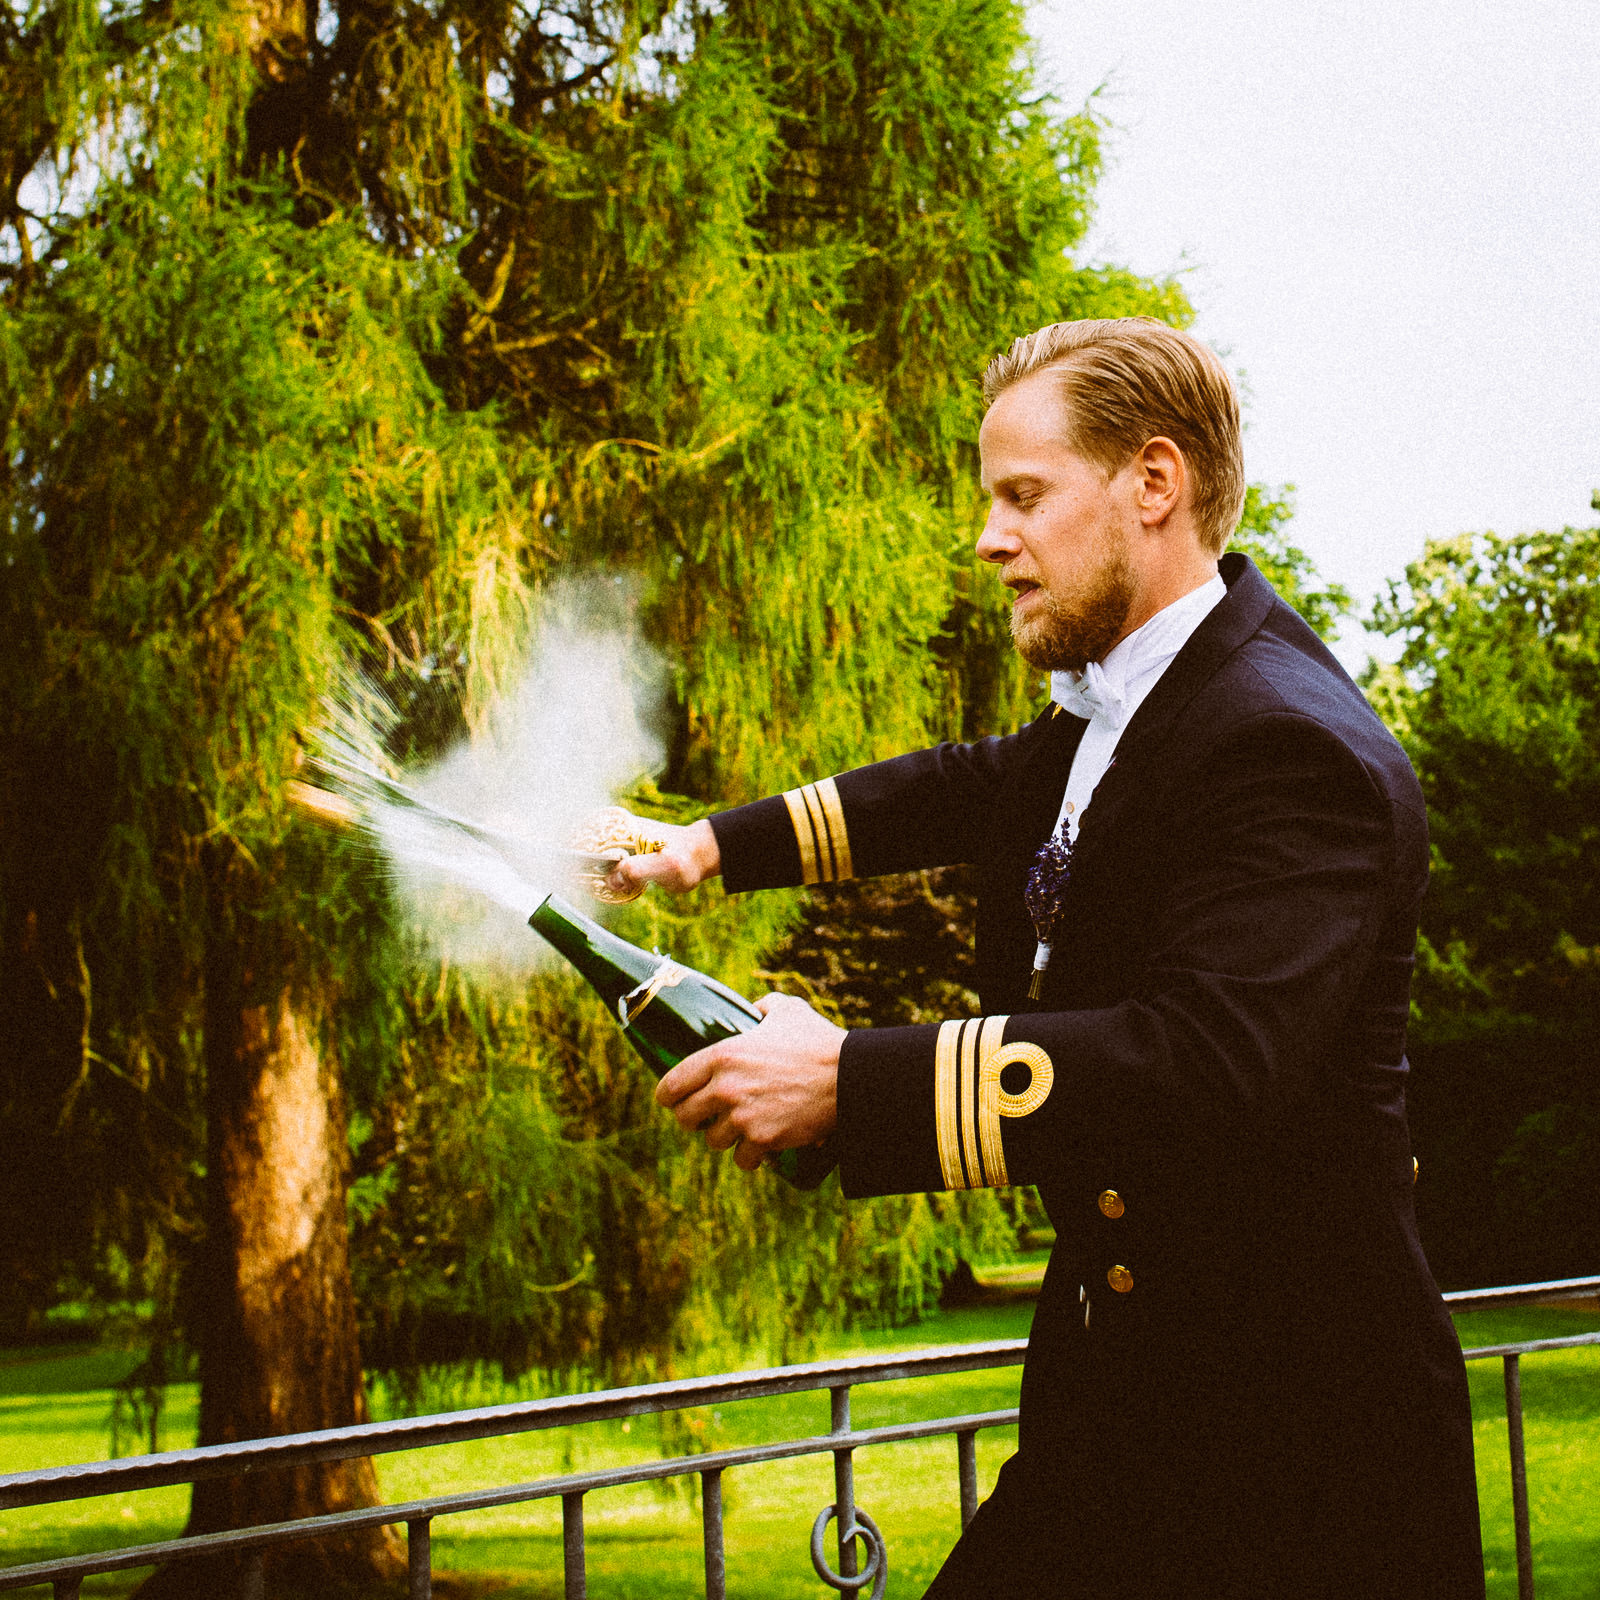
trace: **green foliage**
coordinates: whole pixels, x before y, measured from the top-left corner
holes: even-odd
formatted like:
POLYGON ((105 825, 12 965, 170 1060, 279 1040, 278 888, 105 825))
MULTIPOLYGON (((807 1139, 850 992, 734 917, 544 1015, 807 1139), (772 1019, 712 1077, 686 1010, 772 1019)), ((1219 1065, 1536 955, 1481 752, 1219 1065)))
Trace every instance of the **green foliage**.
MULTIPOLYGON (((685 1147, 598 1011, 556 975, 505 1001, 414 970, 361 859, 291 824, 282 799, 302 729, 340 661, 354 654, 401 693, 403 749, 427 754, 474 719, 526 640, 537 589, 556 574, 626 571, 674 678, 668 788, 688 807, 739 799, 944 735, 1014 725, 1033 689, 1009 651, 1002 594, 975 574, 977 373, 1015 333, 1062 315, 1189 313, 1178 286, 1072 265, 1098 171, 1097 129, 1033 94, 1020 5, 838 1, 507 8, 487 1, 343 0, 311 10, 188 0, 135 12, 46 0, 5 17, 7 211, 0 215, 0 412, 5 430, 0 889, 4 1025, 30 1043, 4 1077, 21 1149, 5 1213, 46 1173, 62 1213, 48 1248, 15 1228, 4 1247, 32 1304, 72 1262, 122 1260, 133 1289, 197 1237, 204 973, 220 945, 274 974, 323 1020, 357 1109, 351 1209, 364 1314, 379 1355, 405 1366, 433 1347, 612 1372, 645 1370, 722 1339, 793 1350, 830 1321, 915 1316, 961 1249, 1004 1247, 1010 1222, 989 1197, 851 1206, 745 1180, 685 1147)), ((697 907, 636 910, 624 927, 746 987, 794 914, 790 900, 739 906, 713 896, 697 907)))
POLYGON ((1367 692, 1409 750, 1429 804, 1433 862, 1429 894, 1424 906, 1413 1016, 1426 1106, 1438 1094, 1446 1165, 1480 1214, 1485 1190, 1495 1195, 1495 1220, 1441 1217, 1441 1255, 1517 1271, 1592 1270, 1600 1114, 1594 1042, 1600 1029, 1600 885, 1594 869, 1600 832, 1600 530, 1468 536, 1432 543, 1376 610, 1376 625, 1403 643, 1398 663, 1371 669, 1367 692), (1445 1122, 1443 1077, 1448 1073, 1458 1110, 1445 1122))
MULTIPOLYGON (((656 62, 672 93, 655 102, 622 97, 590 143, 560 143, 549 118, 537 134, 544 159, 520 215, 498 211, 467 251, 467 275, 482 303, 481 330, 458 350, 454 380, 466 394, 515 395, 518 421, 544 438, 580 441, 553 493, 556 524, 644 576, 654 624, 679 666, 681 724, 666 785, 710 799, 749 798, 818 771, 889 753, 972 719, 1014 720, 1025 679, 1012 668, 992 584, 969 597, 980 367, 1012 332, 1052 318, 1073 288, 1090 301, 1099 277, 1080 286, 1064 252, 1082 232, 1098 154, 1088 121, 1054 122, 1027 98, 1020 13, 994 2, 960 14, 927 0, 886 19, 875 6, 742 4, 699 18, 693 56, 656 62), (603 281, 608 293, 594 309, 618 340, 570 339, 552 313, 603 281), (577 414, 550 408, 559 393, 577 414)), ((1170 310, 1174 295, 1163 288, 1148 303, 1170 310)))
POLYGON ((12 1040, 1 1093, 24 1158, 7 1170, 6 1249, 31 1264, 26 1295, 48 1294, 54 1272, 98 1259, 115 1292, 135 1292, 196 1235, 203 971, 225 916, 277 933, 275 959, 326 1017, 341 993, 384 986, 382 953, 359 921, 367 877, 291 828, 282 795, 298 739, 339 654, 358 638, 437 636, 441 616, 465 638, 497 619, 508 598, 484 577, 500 573, 513 599, 526 565, 505 462, 481 423, 443 408, 423 367, 425 329, 447 286, 436 267, 388 258, 347 218, 301 227, 280 194, 244 189, 219 199, 189 143, 163 135, 163 118, 188 103, 208 117, 216 62, 179 49, 132 86, 149 94, 159 147, 129 140, 126 182, 106 176, 87 215, 58 218, 51 257, 18 274, 0 305, 0 413, 5 433, 0 610, 0 802, 5 812, 0 911, 8 970, 0 1002, 12 1040), (36 1185, 60 1203, 42 1240, 29 1220, 36 1185))
MULTIPOLYGON (((961 1256, 1005 1255, 1015 1244, 1012 1216, 995 1195, 917 1196, 847 1206, 832 1179, 815 1195, 799 1195, 769 1173, 750 1178, 685 1135, 653 1105, 654 1082, 576 977, 559 969, 538 975, 525 995, 492 1002, 449 979, 437 989, 414 989, 398 1046, 398 1073, 360 1150, 351 1206, 358 1292, 367 1358, 412 1383, 439 1363, 488 1354, 513 1374, 536 1364, 575 1380, 596 1370, 622 1380, 689 1366, 703 1370, 763 1352, 775 1359, 800 1359, 830 1327, 907 1323, 935 1306, 942 1283, 961 1256)), ((791 912, 788 896, 736 901, 706 890, 687 906, 647 898, 618 919, 626 936, 716 970, 750 994, 767 986, 749 962, 776 941, 791 912)))
POLYGON ((1372 692, 1423 773, 1432 819, 1434 866, 1425 926, 1427 942, 1419 1020, 1431 1036, 1515 1023, 1583 1032, 1600 1001, 1600 884, 1592 870, 1600 834, 1600 530, 1567 530, 1559 534, 1488 535, 1433 542, 1375 613, 1378 627, 1404 641, 1398 664, 1373 672, 1372 692))
POLYGON ((1326 642, 1337 637, 1339 621, 1351 611, 1351 594, 1340 584, 1322 581, 1309 554, 1291 542, 1286 531, 1294 510, 1291 485, 1277 488, 1256 484, 1249 485, 1240 522, 1228 546, 1249 555, 1278 592, 1326 642))

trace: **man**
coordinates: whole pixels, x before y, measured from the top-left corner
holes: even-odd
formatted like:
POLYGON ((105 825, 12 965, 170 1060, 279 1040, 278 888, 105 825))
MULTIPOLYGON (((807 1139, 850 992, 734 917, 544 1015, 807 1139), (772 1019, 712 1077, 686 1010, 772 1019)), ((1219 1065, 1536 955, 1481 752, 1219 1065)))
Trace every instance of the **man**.
POLYGON ((720 871, 732 891, 972 861, 980 870, 978 945, 982 1018, 847 1034, 794 998, 768 997, 761 1028, 690 1057, 661 1081, 658 1098, 748 1169, 772 1150, 835 1137, 848 1196, 1036 1182, 1058 1233, 1023 1373, 1019 1448, 928 1594, 932 1596, 1173 1596, 1348 1600, 1483 1595, 1470 1419, 1460 1350, 1416 1238, 1404 1096, 1408 987, 1428 854, 1422 796, 1405 757, 1323 645, 1242 555, 1221 557, 1244 495, 1236 395, 1217 358, 1189 336, 1142 319, 1058 324, 1021 339, 987 371, 980 448, 990 512, 976 549, 1014 592, 1012 635, 1025 660, 1052 673, 1053 705, 1017 735, 907 755, 714 816, 617 869, 615 887, 687 888, 720 871))

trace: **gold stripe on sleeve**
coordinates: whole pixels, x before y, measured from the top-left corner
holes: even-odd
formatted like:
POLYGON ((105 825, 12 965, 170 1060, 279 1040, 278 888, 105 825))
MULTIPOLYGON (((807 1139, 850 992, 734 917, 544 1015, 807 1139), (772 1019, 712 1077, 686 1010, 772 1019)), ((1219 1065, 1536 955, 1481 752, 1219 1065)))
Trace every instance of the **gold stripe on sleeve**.
POLYGON ((786 791, 783 795, 795 832, 800 857, 803 884, 808 886, 818 882, 817 858, 814 838, 808 812, 800 789, 786 791))
POLYGON ((805 806, 810 817, 818 847, 817 856, 820 881, 827 883, 836 881, 835 864, 822 805, 815 784, 806 784, 801 790, 805 806))
POLYGON ((1000 1124, 1000 1066, 995 1062, 1000 1053, 1007 1015, 983 1018, 978 1045, 978 1129, 982 1157, 990 1186, 1002 1186, 1009 1182, 1003 1148, 1000 1124))
POLYGON ((942 1023, 936 1039, 935 1064, 936 1129, 939 1158, 945 1188, 953 1190, 966 1187, 962 1169, 958 1128, 957 1101, 957 1047, 962 1024, 956 1020, 942 1023))
POLYGON ((976 1069, 977 1047, 980 1029, 976 1019, 962 1023, 959 1047, 959 1075, 958 1090, 961 1119, 962 1148, 967 1174, 967 1187, 976 1188, 986 1186, 980 1156, 974 1112, 976 1108, 976 1069))
POLYGON ((846 881, 854 876, 852 860, 844 814, 834 778, 829 777, 816 784, 815 788, 822 805, 830 836, 836 869, 836 881, 846 881))

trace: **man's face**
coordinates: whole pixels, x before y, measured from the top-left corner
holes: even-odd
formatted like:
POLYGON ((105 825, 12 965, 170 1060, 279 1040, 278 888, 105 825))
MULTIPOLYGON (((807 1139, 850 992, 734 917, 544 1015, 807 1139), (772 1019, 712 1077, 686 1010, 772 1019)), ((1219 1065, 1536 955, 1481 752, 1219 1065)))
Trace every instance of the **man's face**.
POLYGON ((976 548, 980 558, 1000 566, 1001 581, 1015 591, 1010 630, 1020 655, 1033 666, 1047 670, 1081 670, 1089 660, 1100 660, 1125 631, 1139 593, 1138 577, 1129 555, 1133 536, 1139 525, 1136 504, 1137 475, 1132 465, 1111 478, 1066 445, 1066 415, 1054 374, 1040 371, 1005 390, 990 409, 979 431, 983 486, 991 497, 990 511, 976 548))

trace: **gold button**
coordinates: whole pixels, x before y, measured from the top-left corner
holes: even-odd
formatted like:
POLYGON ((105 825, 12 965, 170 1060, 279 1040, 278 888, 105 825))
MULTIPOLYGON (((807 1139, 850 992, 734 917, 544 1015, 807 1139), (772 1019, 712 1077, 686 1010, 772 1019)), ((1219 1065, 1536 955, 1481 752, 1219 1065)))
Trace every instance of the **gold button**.
POLYGON ((1106 1217, 1114 1220, 1124 1215, 1125 1205, 1117 1191, 1109 1189, 1100 1194, 1098 1198, 1098 1205, 1100 1210, 1106 1217))
POLYGON ((1131 1291, 1133 1284, 1133 1278, 1131 1272, 1123 1265, 1114 1265, 1107 1271, 1107 1282, 1114 1291, 1120 1294, 1125 1294, 1131 1291))
POLYGON ((1419 1173, 1419 1163, 1417 1158, 1413 1156, 1413 1182, 1416 1183, 1419 1173))

